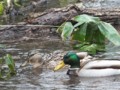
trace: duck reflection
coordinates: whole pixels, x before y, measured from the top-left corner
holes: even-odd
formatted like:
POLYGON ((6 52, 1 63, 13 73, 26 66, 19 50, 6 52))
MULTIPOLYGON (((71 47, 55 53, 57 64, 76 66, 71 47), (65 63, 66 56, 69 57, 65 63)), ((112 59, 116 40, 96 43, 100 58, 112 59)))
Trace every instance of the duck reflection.
POLYGON ((69 75, 69 79, 67 81, 63 82, 63 84, 68 86, 71 87, 76 87, 80 82, 80 77, 73 76, 69 75))

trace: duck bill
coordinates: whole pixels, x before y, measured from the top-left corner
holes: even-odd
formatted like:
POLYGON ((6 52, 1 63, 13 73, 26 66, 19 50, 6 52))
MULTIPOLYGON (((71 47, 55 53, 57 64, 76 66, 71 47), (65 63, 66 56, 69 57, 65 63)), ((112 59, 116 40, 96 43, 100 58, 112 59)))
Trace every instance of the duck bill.
POLYGON ((63 68, 65 65, 66 64, 62 61, 60 61, 58 65, 54 68, 54 71, 56 71, 63 68))

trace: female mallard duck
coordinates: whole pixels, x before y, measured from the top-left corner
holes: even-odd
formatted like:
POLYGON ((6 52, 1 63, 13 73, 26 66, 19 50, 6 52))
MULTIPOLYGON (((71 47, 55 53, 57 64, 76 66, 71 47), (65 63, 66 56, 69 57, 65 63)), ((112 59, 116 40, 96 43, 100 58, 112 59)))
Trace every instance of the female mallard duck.
POLYGON ((54 71, 56 71, 64 67, 66 63, 67 64, 71 66, 70 67, 68 71, 67 72, 68 75, 75 75, 83 77, 98 77, 107 76, 116 75, 120 74, 120 61, 118 60, 93 60, 88 57, 90 56, 85 55, 87 54, 81 53, 68 52, 63 58, 63 59, 54 69, 54 71), (81 56, 85 58, 83 60, 81 57, 81 56))

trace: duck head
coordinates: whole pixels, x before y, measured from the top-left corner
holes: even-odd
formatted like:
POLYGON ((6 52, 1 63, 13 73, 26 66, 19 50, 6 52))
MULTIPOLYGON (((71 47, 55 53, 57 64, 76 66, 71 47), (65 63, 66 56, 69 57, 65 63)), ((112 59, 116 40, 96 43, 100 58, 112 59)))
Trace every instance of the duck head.
POLYGON ((65 56, 64 54, 63 60, 54 68, 54 71, 56 71, 62 68, 66 65, 70 65, 70 68, 80 68, 80 58, 76 53, 72 52, 68 52, 65 56))

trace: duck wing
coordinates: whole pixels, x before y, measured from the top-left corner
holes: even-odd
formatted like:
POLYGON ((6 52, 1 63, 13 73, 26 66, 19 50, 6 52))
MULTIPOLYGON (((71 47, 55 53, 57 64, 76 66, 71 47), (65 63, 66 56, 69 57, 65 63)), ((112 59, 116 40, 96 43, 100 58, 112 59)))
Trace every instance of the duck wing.
POLYGON ((118 60, 93 60, 95 61, 90 61, 82 67, 85 69, 104 69, 109 68, 116 69, 120 69, 120 61, 118 60))

